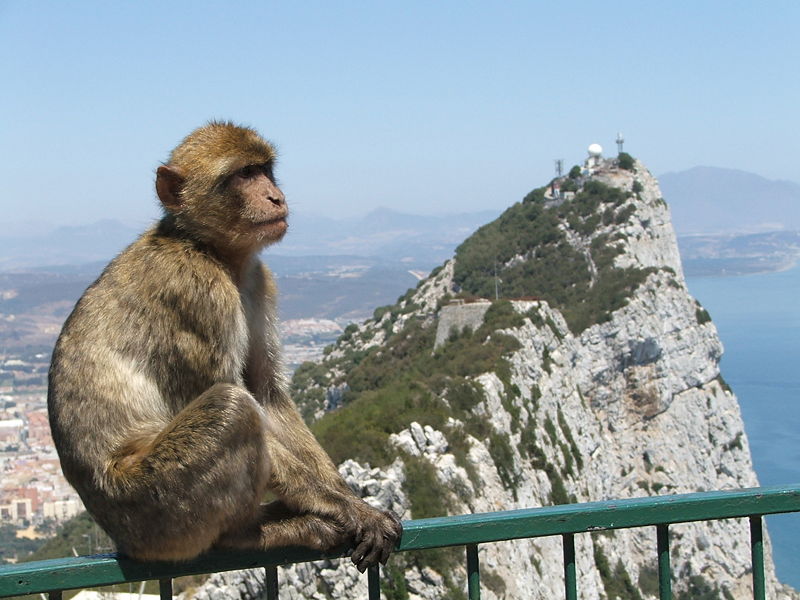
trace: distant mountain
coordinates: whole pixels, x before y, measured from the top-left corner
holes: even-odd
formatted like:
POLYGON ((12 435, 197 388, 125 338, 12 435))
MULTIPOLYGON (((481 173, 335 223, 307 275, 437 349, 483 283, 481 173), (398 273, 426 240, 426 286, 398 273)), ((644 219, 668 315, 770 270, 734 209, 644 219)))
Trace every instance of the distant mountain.
MULTIPOLYGON (((274 260, 276 254, 288 257, 354 256, 368 257, 401 264, 409 269, 430 270, 451 256, 455 247, 483 223, 496 217, 499 211, 486 211, 449 215, 423 216, 402 213, 381 207, 359 218, 340 220, 299 213, 290 216, 289 233, 280 244, 266 251, 267 260, 274 260)), ((43 266, 68 265, 109 260, 138 236, 142 230, 113 220, 103 220, 89 225, 62 227, 52 230, 45 228, 38 232, 0 231, 0 271, 27 269, 43 266)))
POLYGON ((683 267, 687 276, 729 276, 778 271, 791 268, 800 257, 800 231, 773 231, 757 233, 728 234, 724 233, 684 235, 678 238, 683 267))
POLYGON ((748 232, 800 229, 800 184, 788 181, 770 180, 755 174, 739 170, 702 166, 683 171, 665 174, 659 177, 662 192, 671 209, 673 224, 678 234, 748 232))
MULTIPOLYGON (((703 241, 703 256, 695 255, 699 242, 681 242, 681 250, 691 249, 685 260, 704 259, 699 271, 706 274, 724 269, 726 273, 771 270, 797 254, 795 240, 770 239, 771 251, 759 252, 749 239, 747 251, 730 242, 730 233, 747 234, 780 231, 800 231, 800 184, 766 179, 758 175, 738 170, 702 166, 683 171, 661 176, 661 189, 671 209, 673 223, 678 236, 715 234, 724 236, 714 244, 703 241), (717 268, 707 260, 716 258, 745 259, 745 263, 717 268), (725 245, 725 256, 711 257, 706 250, 725 245)), ((386 208, 378 208, 359 218, 336 219, 299 212, 291 214, 288 234, 280 244, 266 250, 264 256, 277 273, 288 275, 314 270, 316 264, 330 269, 333 256, 343 265, 350 266, 364 260, 373 267, 387 266, 404 270, 429 271, 451 257, 456 247, 480 227, 498 216, 499 210, 440 215, 413 215, 386 208)), ((112 220, 105 220, 84 226, 32 229, 30 225, 0 231, 0 272, 5 271, 90 263, 104 263, 135 239, 142 229, 112 220)), ((695 274, 694 265, 687 272, 695 274)))
POLYGON ((64 265, 77 265, 101 261, 106 262, 129 244, 135 240, 141 231, 115 220, 108 219, 86 225, 76 226, 66 226, 34 233, 24 233, 7 230, 0 232, 0 270, 23 269, 45 266, 64 265))
POLYGON ((386 208, 378 208, 359 218, 338 220, 299 213, 290 217, 289 232, 276 251, 283 255, 298 256, 313 254, 322 255, 338 255, 345 254, 376 257, 394 261, 399 260, 414 268, 430 269, 438 265, 451 256, 455 247, 481 225, 499 215, 499 209, 469 213, 438 215, 413 215, 386 208))

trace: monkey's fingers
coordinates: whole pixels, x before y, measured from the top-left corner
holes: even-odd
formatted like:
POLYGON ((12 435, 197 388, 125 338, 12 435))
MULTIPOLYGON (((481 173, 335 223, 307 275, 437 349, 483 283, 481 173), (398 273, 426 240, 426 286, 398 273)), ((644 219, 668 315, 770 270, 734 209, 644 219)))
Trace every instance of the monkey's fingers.
POLYGON ((352 558, 353 562, 362 573, 370 566, 377 564, 381 549, 380 542, 378 535, 374 530, 369 530, 365 535, 365 539, 354 552, 352 558))
POLYGON ((370 546, 369 540, 364 540, 355 548, 350 556, 352 563, 358 567, 362 573, 364 569, 360 568, 360 564, 369 550, 370 546))
POLYGON ((384 538, 380 557, 379 562, 385 566, 391 553, 395 546, 396 542, 394 539, 388 538, 384 538))
POLYGON ((362 561, 357 567, 362 573, 368 568, 372 567, 377 565, 379 560, 381 551, 380 546, 376 546, 362 561))
POLYGON ((372 547, 372 550, 362 561, 358 566, 362 573, 366 568, 377 565, 381 556, 382 551, 382 547, 379 543, 372 547))

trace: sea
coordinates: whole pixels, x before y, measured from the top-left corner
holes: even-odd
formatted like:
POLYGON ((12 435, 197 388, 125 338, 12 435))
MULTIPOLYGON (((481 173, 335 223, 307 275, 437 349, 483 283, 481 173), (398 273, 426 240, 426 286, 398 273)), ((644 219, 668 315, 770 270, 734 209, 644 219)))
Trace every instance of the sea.
MULTIPOLYGON (((717 328, 725 350, 721 364, 722 375, 738 397, 757 475, 762 486, 800 483, 800 267, 796 267, 779 272, 729 277, 688 277, 687 282, 690 292, 708 311, 717 328)), ((773 556, 779 580, 800 590, 800 514, 768 516, 766 521, 773 548, 773 556)))

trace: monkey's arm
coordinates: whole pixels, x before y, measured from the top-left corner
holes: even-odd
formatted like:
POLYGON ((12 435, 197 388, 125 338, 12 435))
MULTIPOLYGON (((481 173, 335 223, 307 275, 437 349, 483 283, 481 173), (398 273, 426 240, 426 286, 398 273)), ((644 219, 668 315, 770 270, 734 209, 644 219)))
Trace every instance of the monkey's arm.
POLYGON ((352 555, 352 562, 363 572, 366 567, 379 561, 384 564, 402 533, 402 524, 392 512, 375 509, 356 496, 341 477, 332 461, 305 424, 289 397, 281 394, 278 398, 273 397, 266 405, 269 432, 267 445, 271 463, 270 487, 289 506, 295 510, 320 515, 337 523, 353 540, 355 548, 352 555))
POLYGON ((400 522, 393 514, 373 508, 363 501, 348 487, 331 460, 303 421, 289 395, 282 371, 276 319, 275 299, 277 294, 271 273, 259 262, 246 297, 261 299, 246 305, 245 309, 265 315, 263 321, 252 317, 250 322, 263 324, 263 330, 250 332, 250 348, 245 379, 248 387, 265 409, 267 418, 267 447, 271 468, 269 488, 291 509, 302 514, 318 515, 332 523, 353 540, 355 547, 352 558, 361 571, 379 560, 384 562, 403 531, 400 522))

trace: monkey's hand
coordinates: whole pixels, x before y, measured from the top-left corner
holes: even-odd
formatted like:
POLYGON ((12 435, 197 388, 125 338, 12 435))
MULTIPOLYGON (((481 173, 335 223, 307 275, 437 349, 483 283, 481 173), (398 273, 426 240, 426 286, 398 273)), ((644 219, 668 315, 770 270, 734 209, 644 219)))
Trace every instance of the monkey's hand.
POLYGON ((383 511, 372 507, 364 501, 358 499, 353 503, 355 528, 353 535, 354 547, 351 557, 352 562, 362 573, 369 567, 378 563, 385 564, 391 552, 396 546, 402 534, 402 525, 398 517, 389 511, 383 511))
POLYGON ((338 523, 329 519, 313 515, 307 514, 302 517, 305 532, 301 532, 302 545, 325 552, 329 552, 338 549, 353 545, 353 533, 338 523))

